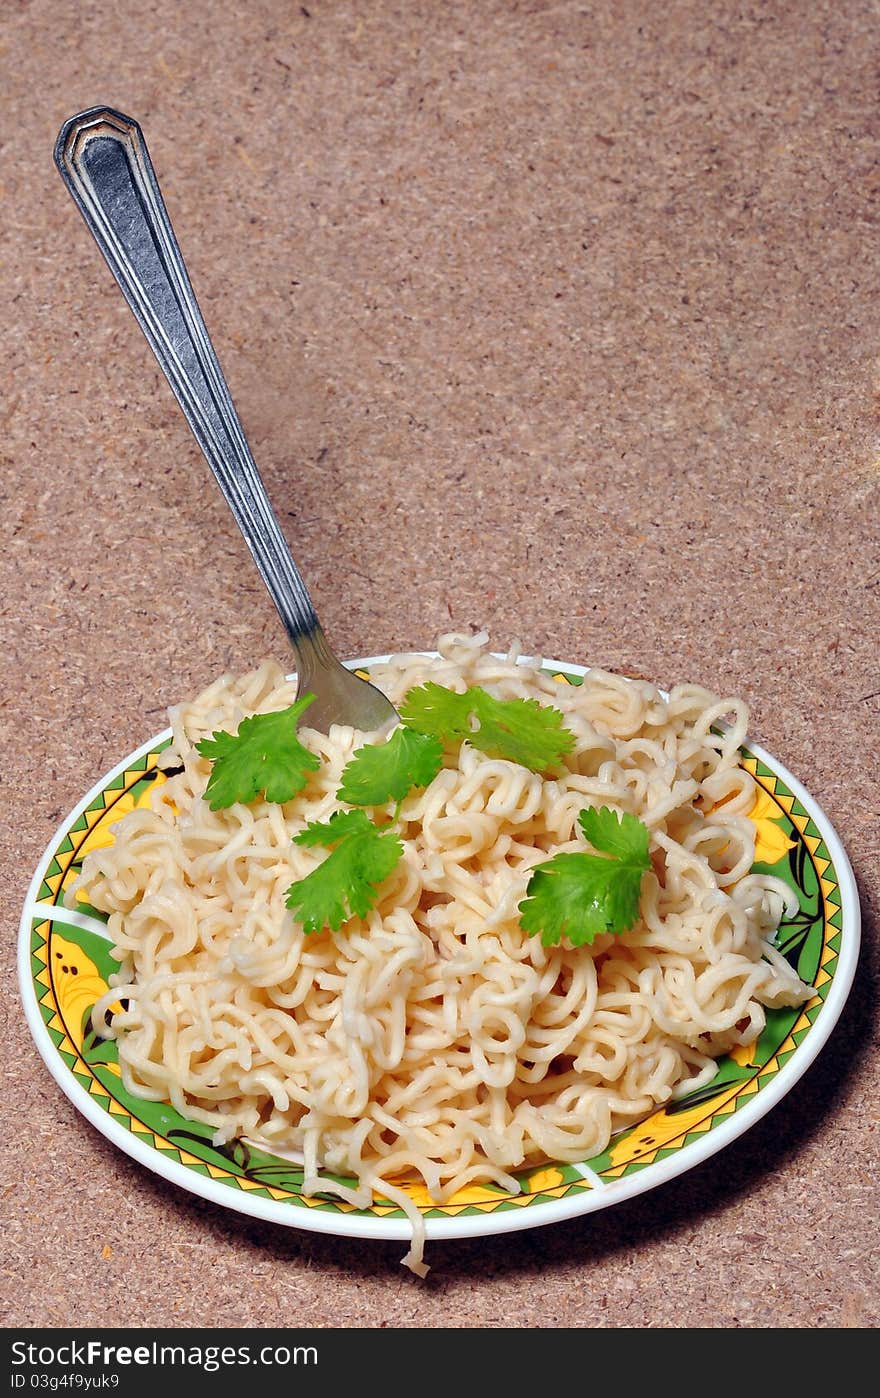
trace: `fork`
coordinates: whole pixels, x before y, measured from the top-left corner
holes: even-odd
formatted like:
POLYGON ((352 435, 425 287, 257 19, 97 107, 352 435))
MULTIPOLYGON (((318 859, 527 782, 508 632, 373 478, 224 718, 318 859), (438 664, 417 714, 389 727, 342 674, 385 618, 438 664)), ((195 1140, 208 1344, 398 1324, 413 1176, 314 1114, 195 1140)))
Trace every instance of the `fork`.
POLYGON ((55 163, 144 333, 219 484, 281 618, 295 654, 299 697, 309 691, 316 696, 306 713, 307 725, 324 732, 335 722, 371 732, 396 717, 396 710, 380 691, 345 667, 333 653, 265 490, 200 311, 166 208, 141 129, 136 120, 102 105, 72 116, 61 128, 54 150, 55 163))

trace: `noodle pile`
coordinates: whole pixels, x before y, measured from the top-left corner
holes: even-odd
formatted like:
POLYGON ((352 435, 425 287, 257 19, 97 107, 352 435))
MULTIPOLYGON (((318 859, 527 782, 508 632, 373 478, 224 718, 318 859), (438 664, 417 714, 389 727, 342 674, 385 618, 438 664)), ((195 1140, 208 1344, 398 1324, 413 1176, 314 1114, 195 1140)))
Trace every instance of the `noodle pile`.
POLYGON ((335 796, 344 766, 365 735, 338 725, 326 736, 304 727, 299 738, 323 760, 301 793, 282 806, 259 801, 213 812, 202 798, 211 768, 194 745, 221 728, 234 732, 244 716, 286 709, 295 700, 295 684, 270 662, 243 678, 221 678, 194 701, 172 711, 173 743, 161 759, 169 779, 114 827, 114 845, 88 854, 76 888, 106 912, 120 970, 92 1015, 96 1032, 117 1038, 123 1083, 138 1098, 170 1102, 185 1116, 214 1127, 216 1145, 242 1136, 303 1158, 305 1193, 331 1192, 364 1208, 378 1192, 402 1206, 413 1224, 413 1245, 404 1261, 423 1276, 424 1221, 400 1181, 421 1181, 438 1204, 469 1183, 491 1181, 516 1194, 514 1171, 542 1161, 583 1162, 607 1147, 611 1134, 713 1077, 716 1056, 758 1038, 768 1007, 799 1004, 810 994, 770 941, 782 915, 798 906, 793 892, 777 878, 753 874, 755 781, 737 762, 748 716, 744 705, 683 684, 665 699, 654 686, 593 669, 579 687, 561 685, 513 649, 502 659, 486 650, 486 636, 441 636, 438 658, 404 654, 374 668, 371 677, 398 705, 407 690, 430 680, 460 691, 477 684, 499 698, 532 697, 560 708, 577 740, 560 777, 551 780, 463 744, 430 785, 405 797, 399 819, 405 854, 365 918, 307 937, 284 905, 288 886, 314 868, 326 852, 293 844, 292 836, 341 807, 335 796), (651 831, 652 871, 643 879, 639 920, 628 933, 600 935, 590 947, 546 946, 519 927, 518 912, 531 868, 559 852, 585 849, 576 821, 583 807, 603 805, 636 815, 651 831), (320 1170, 356 1176, 357 1189, 321 1178, 320 1170))

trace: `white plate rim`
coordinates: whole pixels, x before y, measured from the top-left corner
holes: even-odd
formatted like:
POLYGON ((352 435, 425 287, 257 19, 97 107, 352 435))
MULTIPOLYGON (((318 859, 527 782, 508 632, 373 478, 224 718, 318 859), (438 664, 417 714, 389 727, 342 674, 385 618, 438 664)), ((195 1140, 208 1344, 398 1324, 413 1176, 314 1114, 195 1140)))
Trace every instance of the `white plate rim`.
MULTIPOLYGON (((855 877, 843 844, 821 806, 792 773, 763 747, 746 737, 743 746, 785 783, 819 829, 837 876, 841 914, 840 950, 829 990, 806 1036, 768 1084, 696 1140, 679 1148, 674 1154, 611 1182, 587 1173, 592 1186, 559 1199, 513 1210, 424 1219, 427 1241, 501 1234, 566 1221, 643 1194, 696 1167, 737 1139, 766 1114, 793 1088, 822 1051, 839 1019, 853 983, 860 948, 861 912, 855 877)), ((31 968, 31 933, 34 918, 76 924, 76 913, 39 902, 37 895, 60 840, 103 789, 133 763, 171 736, 169 727, 137 748, 101 777, 60 823, 39 861, 25 899, 19 928, 18 977, 26 1020, 36 1046, 51 1075, 77 1110, 107 1139, 147 1169, 189 1193, 252 1218, 336 1236, 392 1241, 411 1240, 412 1226, 407 1219, 315 1210, 236 1191, 171 1160, 141 1140, 99 1105, 64 1062, 50 1036, 35 993, 31 968)), ((540 657, 543 669, 584 677, 592 667, 540 657)), ((366 669, 389 660, 388 654, 344 661, 349 669, 366 669)), ((406 652, 430 657, 437 652, 406 652)))

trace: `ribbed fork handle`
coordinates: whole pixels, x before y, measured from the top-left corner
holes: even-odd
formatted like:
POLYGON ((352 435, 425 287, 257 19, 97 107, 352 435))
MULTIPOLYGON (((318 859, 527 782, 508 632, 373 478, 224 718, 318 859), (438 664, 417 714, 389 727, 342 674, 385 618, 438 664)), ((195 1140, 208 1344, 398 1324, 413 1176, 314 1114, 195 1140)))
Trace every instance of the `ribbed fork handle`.
POLYGON ((72 117, 62 128, 55 147, 55 162, 155 354, 216 477, 280 615, 298 658, 300 674, 324 663, 327 648, 311 599, 269 502, 203 320, 164 203, 140 126, 136 121, 109 108, 99 106, 72 117))

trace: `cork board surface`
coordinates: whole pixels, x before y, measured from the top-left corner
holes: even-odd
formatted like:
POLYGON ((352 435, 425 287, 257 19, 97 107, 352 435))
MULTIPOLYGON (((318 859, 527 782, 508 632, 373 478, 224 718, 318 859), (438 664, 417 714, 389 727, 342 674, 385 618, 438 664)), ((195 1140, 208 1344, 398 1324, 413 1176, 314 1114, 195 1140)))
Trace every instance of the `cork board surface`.
POLYGON ((877 986, 880 465, 877 418, 880 191, 876 81, 880 51, 876 5, 858 0, 750 5, 552 0, 198 4, 21 0, 0 15, 3 222, 2 297, 3 691, 4 1114, 2 1307, 5 1325, 428 1327, 874 1327, 877 1323, 877 986), (44 1069, 25 1027, 14 978, 15 929, 28 880, 57 823, 102 773, 164 724, 164 709, 217 675, 287 651, 275 613, 200 453, 51 163, 52 142, 64 118, 101 102, 141 120, 202 307, 267 485, 335 649, 347 656, 430 646, 443 629, 487 627, 494 643, 675 682, 688 679, 749 700, 753 733, 810 788, 849 849, 863 899, 864 949, 850 1003, 818 1062, 766 1119, 699 1169, 632 1201, 550 1229, 433 1245, 425 1284, 399 1267, 400 1246, 337 1239, 252 1221, 176 1190, 123 1156, 78 1115, 44 1069))

